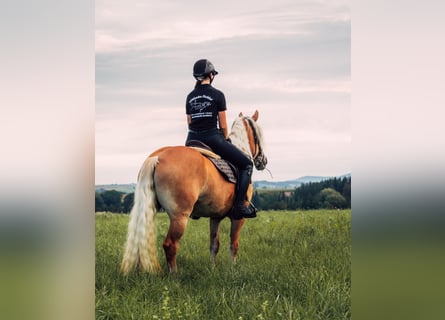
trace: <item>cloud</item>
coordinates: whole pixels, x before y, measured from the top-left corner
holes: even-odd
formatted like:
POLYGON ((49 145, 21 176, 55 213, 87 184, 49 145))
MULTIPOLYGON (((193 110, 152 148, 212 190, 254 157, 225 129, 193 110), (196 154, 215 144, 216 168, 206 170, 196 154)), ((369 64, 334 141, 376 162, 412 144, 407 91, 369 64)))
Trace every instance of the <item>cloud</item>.
POLYGON ((195 84, 191 74, 193 61, 207 56, 220 72, 213 84, 225 93, 228 104, 228 121, 232 121, 240 111, 250 115, 256 109, 260 109, 260 122, 264 131, 270 164, 276 179, 294 178, 308 174, 340 174, 350 171, 349 149, 350 145, 350 22, 348 1, 302 1, 280 0, 260 4, 251 0, 218 2, 211 6, 197 1, 173 1, 154 3, 133 0, 129 2, 115 1, 96 1, 96 183, 119 182, 132 182, 146 154, 163 145, 183 144, 187 130, 185 120, 185 97, 195 84), (326 151, 331 154, 326 162, 326 151))
POLYGON ((210 7, 200 2, 195 1, 181 2, 160 2, 155 5, 139 1, 125 2, 108 2, 98 1, 96 7, 96 52, 101 53, 131 50, 143 50, 149 48, 162 48, 174 46, 181 44, 196 44, 204 42, 258 35, 264 36, 285 35, 307 35, 313 32, 312 26, 316 24, 327 24, 340 21, 349 22, 349 11, 344 4, 333 4, 329 2, 276 1, 272 4, 264 4, 260 7, 256 1, 230 1, 222 3, 212 3, 210 7))

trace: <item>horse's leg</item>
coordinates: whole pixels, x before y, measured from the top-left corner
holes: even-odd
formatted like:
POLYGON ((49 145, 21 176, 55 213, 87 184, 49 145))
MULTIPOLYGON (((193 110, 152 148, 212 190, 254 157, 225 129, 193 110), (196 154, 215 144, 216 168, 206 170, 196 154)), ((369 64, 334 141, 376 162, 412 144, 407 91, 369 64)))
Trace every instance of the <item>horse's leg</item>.
POLYGON ((210 256, 211 262, 214 267, 215 263, 215 259, 218 252, 220 243, 219 240, 219 229, 221 218, 210 218, 210 256))
POLYGON ((230 243, 230 253, 233 264, 234 262, 235 264, 239 245, 240 232, 243 225, 245 221, 245 219, 238 220, 232 219, 231 218, 231 222, 230 243))
POLYGON ((174 218, 170 217, 170 224, 168 232, 165 240, 163 246, 165 252, 168 268, 171 273, 175 273, 178 271, 176 263, 176 255, 179 245, 179 241, 184 233, 188 220, 188 216, 184 215, 174 218))

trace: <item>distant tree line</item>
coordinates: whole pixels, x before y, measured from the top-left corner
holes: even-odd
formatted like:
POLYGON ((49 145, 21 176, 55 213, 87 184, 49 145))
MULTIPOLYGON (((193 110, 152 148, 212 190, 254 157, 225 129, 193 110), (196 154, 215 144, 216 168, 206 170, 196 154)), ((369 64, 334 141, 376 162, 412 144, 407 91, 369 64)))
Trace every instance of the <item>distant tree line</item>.
POLYGON ((130 212, 134 202, 134 193, 130 193, 128 194, 114 190, 109 190, 101 192, 95 191, 95 211, 98 212, 128 213, 130 212))
POLYGON ((318 209, 322 208, 335 209, 340 209, 351 208, 351 177, 345 177, 343 178, 333 178, 319 182, 306 183, 292 190, 255 190, 252 200, 253 204, 260 210, 285 210, 308 209, 318 209))
MULTIPOLYGON (((252 202, 259 210, 285 210, 308 209, 318 209, 322 208, 333 209, 340 209, 351 208, 351 177, 345 177, 343 178, 334 178, 320 182, 308 183, 302 185, 294 189, 288 190, 281 190, 265 189, 255 190, 253 195, 252 202)), ((134 193, 128 194, 114 190, 109 190, 101 192, 96 191, 95 196, 95 212, 129 213, 134 203, 134 193)))

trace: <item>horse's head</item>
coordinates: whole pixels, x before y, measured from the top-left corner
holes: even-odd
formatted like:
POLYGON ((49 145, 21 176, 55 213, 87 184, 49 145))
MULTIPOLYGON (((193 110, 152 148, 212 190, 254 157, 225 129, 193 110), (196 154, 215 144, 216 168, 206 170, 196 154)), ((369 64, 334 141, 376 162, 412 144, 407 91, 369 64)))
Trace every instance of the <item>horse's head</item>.
POLYGON ((256 110, 252 117, 243 116, 242 112, 238 115, 241 119, 245 120, 248 126, 252 132, 252 138, 249 142, 252 156, 254 164, 257 170, 265 170, 267 163, 267 158, 264 153, 264 144, 262 132, 261 128, 258 126, 257 121, 260 113, 256 110))

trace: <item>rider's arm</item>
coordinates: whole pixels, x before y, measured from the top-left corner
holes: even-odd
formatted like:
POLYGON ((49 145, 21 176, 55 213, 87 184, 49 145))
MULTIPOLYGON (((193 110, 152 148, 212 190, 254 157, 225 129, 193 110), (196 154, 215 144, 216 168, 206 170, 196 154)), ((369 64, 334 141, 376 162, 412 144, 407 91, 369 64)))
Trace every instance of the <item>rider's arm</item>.
POLYGON ((228 139, 228 133, 226 115, 226 111, 219 111, 218 113, 219 123, 219 127, 223 134, 226 140, 228 139))

